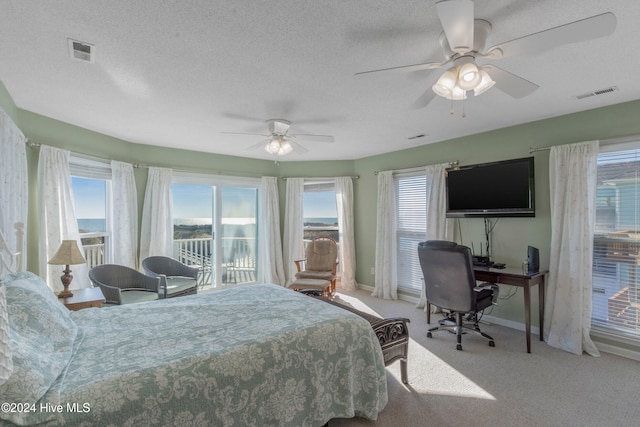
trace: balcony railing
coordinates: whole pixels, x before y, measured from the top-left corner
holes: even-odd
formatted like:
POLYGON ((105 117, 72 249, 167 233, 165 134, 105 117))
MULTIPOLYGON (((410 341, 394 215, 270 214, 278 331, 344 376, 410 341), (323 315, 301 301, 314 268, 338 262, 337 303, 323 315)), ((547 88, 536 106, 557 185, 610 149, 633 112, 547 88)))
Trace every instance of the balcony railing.
MULTIPOLYGON (((222 284, 248 283, 255 282, 257 265, 256 254, 256 239, 244 237, 223 237, 221 241, 222 249, 221 266, 221 278, 222 284)), ((216 277, 215 263, 211 260, 214 252, 211 238, 201 238, 199 239, 182 239, 174 240, 174 256, 181 262, 188 265, 197 266, 201 272, 198 280, 200 285, 211 285, 216 277)))
POLYGON ((83 245, 84 254, 88 269, 90 269, 98 265, 101 265, 105 263, 105 255, 104 250, 105 246, 103 242, 102 244, 97 244, 83 245))

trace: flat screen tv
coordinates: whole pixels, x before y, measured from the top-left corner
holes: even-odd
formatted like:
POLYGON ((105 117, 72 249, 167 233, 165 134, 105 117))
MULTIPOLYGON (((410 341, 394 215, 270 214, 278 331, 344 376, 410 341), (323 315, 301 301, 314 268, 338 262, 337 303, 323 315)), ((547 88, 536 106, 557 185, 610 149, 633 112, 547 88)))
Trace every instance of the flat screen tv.
POLYGON ((447 217, 535 217, 534 194, 534 157, 523 158, 465 166, 448 169, 446 173, 447 217))

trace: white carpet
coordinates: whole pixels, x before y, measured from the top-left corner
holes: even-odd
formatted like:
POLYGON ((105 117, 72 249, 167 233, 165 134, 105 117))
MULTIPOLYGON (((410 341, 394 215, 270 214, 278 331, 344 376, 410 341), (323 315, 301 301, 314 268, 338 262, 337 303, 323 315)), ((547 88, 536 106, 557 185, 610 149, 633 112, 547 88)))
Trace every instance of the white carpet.
POLYGON ((384 426, 394 427, 419 426, 640 426, 640 362, 604 353, 599 359, 587 355, 577 356, 548 346, 536 335, 532 335, 532 354, 526 354, 525 336, 523 332, 496 325, 481 324, 481 329, 495 338, 496 348, 489 347, 486 339, 474 334, 463 335, 463 351, 455 351, 455 335, 445 332, 436 332, 431 340, 426 337, 427 328, 436 325, 440 315, 432 315, 432 325, 427 325, 425 313, 407 302, 382 300, 372 297, 366 291, 340 292, 339 299, 359 309, 387 317, 410 317, 409 331, 411 338, 408 363, 409 387, 405 387, 400 380, 399 361, 387 368, 389 402, 376 421, 360 419, 332 420, 329 427, 354 426, 384 426))

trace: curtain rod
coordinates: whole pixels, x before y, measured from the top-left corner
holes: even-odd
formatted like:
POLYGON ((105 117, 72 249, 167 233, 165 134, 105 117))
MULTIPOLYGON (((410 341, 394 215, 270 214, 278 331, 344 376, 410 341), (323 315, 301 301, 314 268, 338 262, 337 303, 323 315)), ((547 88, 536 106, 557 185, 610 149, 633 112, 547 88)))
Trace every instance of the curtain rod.
MULTIPOLYGON (((640 135, 636 134, 620 137, 612 138, 600 140, 599 143, 602 146, 630 142, 636 142, 640 141, 640 135)), ((551 150, 552 146, 546 146, 544 147, 529 147, 529 154, 536 152, 541 151, 546 151, 551 150)))
MULTIPOLYGON (((281 177, 280 179, 284 180, 297 178, 310 179, 315 179, 319 180, 326 179, 332 179, 336 178, 336 176, 326 177, 313 177, 293 176, 289 176, 287 177, 281 177)), ((354 179, 358 179, 361 177, 358 175, 354 175, 350 176, 342 176, 354 179)))
POLYGON ((219 175, 234 176, 252 178, 260 178, 264 176, 270 176, 272 175, 267 175, 251 173, 248 172, 244 173, 235 172, 216 169, 215 170, 197 169, 185 169, 175 168, 168 166, 163 166, 149 165, 137 163, 133 163, 133 168, 141 168, 158 167, 170 169, 175 172, 184 173, 206 174, 209 175, 219 175))
POLYGON ((32 141, 28 138, 26 138, 25 141, 25 143, 28 147, 33 148, 38 148, 42 145, 39 143, 37 143, 32 141))
MULTIPOLYGON (((405 173, 409 172, 420 171, 430 165, 424 165, 426 166, 422 166, 411 168, 396 170, 392 172, 399 173, 405 173)), ((448 162, 449 167, 457 166, 459 163, 458 159, 450 162, 448 162)), ((383 171, 379 171, 377 170, 373 172, 374 175, 378 175, 378 174, 383 171)))
MULTIPOLYGON (((261 178, 263 175, 248 173, 241 173, 229 171, 217 170, 191 169, 182 169, 163 166, 156 166, 159 167, 163 167, 174 170, 175 172, 192 173, 223 175, 254 178, 261 178)), ((108 159, 92 156, 81 153, 71 152, 75 156, 85 158, 91 160, 110 162, 110 159, 108 159)), ((24 143, 31 148, 39 148, 42 144, 34 142, 27 138, 24 143)), ((134 163, 131 165, 135 168, 147 168, 151 166, 138 163, 134 163)))

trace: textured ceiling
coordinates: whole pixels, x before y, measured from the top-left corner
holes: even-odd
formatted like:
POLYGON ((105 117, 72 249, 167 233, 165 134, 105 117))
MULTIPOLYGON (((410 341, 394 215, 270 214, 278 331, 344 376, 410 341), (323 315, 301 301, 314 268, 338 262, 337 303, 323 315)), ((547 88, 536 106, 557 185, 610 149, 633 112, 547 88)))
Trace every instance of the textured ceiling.
POLYGON ((355 72, 444 59, 438 41, 441 28, 433 1, 343 0, 219 0, 38 1, 0 0, 0 78, 19 108, 135 143, 172 147, 247 157, 272 159, 262 148, 248 152, 262 137, 229 135, 220 132, 266 132, 266 118, 290 119, 293 133, 334 135, 336 143, 302 142, 309 152, 289 154, 280 161, 354 159, 640 98, 640 80, 634 70, 640 69, 639 41, 640 1, 567 0, 551 1, 475 0, 475 17, 489 20, 493 26, 487 46, 609 11, 617 15, 617 30, 608 37, 562 46, 533 55, 509 57, 493 63, 541 86, 526 98, 514 99, 495 89, 464 101, 465 118, 461 117, 462 102, 454 102, 455 114, 450 115, 451 102, 436 97, 425 109, 411 109, 411 104, 436 80, 442 70, 382 73, 366 78, 354 78, 355 72), (95 64, 69 59, 68 37, 95 45, 95 64), (615 85, 619 91, 579 100, 575 96, 615 85), (420 133, 427 136, 417 139, 407 139, 420 133))

